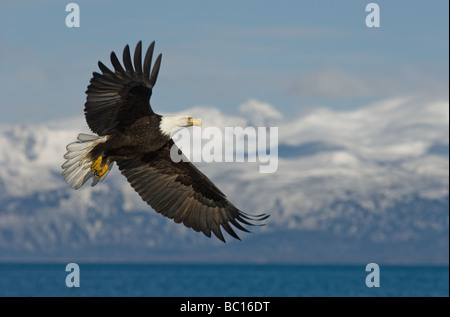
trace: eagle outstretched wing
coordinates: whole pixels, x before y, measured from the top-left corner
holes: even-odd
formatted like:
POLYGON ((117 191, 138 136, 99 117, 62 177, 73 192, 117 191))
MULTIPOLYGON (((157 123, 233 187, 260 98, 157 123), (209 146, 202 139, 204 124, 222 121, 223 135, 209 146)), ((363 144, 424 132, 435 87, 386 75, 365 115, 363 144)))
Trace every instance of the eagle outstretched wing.
POLYGON ((250 221, 260 221, 266 219, 269 215, 250 215, 238 210, 212 182, 190 162, 185 157, 171 139, 167 144, 157 151, 153 152, 131 159, 117 161, 120 171, 139 195, 146 202, 157 212, 173 220, 177 223, 182 223, 198 232, 203 232, 206 236, 211 237, 211 231, 221 240, 226 242, 220 228, 221 227, 234 238, 240 239, 230 224, 242 231, 249 232, 240 223, 248 225, 256 225, 250 221), (185 158, 177 163, 171 159, 170 152, 172 147, 176 151, 185 158))
POLYGON ((129 46, 126 45, 123 52, 123 64, 125 68, 121 65, 115 53, 111 52, 111 61, 114 68, 114 72, 107 68, 100 60, 98 64, 102 74, 94 72, 86 92, 87 98, 84 111, 87 123, 91 130, 99 135, 106 135, 111 129, 125 127, 129 125, 141 117, 153 114, 149 101, 152 93, 152 89, 156 82, 161 62, 161 53, 157 58, 151 72, 150 71, 154 47, 155 42, 152 42, 147 50, 142 67, 142 43, 140 40, 136 47, 133 60, 134 62, 134 68, 131 58, 129 46))

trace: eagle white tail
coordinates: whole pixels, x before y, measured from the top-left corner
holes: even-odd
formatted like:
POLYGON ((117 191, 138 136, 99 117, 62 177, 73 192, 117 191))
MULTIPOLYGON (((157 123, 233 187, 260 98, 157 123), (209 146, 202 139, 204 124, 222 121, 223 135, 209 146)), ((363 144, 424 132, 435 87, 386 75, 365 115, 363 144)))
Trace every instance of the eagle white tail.
MULTIPOLYGON (((81 187, 84 183, 95 175, 91 167, 94 162, 90 158, 88 154, 97 144, 107 141, 107 136, 99 136, 80 133, 77 139, 78 141, 68 144, 66 148, 67 152, 64 156, 66 162, 62 165, 63 171, 62 175, 65 176, 65 182, 70 183, 72 188, 77 189, 81 187)), ((102 177, 94 177, 92 184, 94 186, 105 179, 114 163, 110 163, 107 171, 102 177)))

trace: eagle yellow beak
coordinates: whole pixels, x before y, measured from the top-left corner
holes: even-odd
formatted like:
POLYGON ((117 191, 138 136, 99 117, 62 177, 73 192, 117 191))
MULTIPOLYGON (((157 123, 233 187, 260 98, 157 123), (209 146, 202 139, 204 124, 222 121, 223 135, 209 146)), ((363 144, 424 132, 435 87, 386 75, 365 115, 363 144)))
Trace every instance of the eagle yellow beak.
POLYGON ((200 119, 194 118, 189 118, 188 121, 188 125, 198 126, 202 126, 202 123, 200 119))

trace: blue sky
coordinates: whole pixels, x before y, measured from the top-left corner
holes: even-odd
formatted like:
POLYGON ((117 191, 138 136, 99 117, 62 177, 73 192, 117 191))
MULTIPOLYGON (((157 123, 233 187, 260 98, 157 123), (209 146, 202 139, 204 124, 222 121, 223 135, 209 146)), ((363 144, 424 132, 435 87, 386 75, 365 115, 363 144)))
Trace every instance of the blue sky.
POLYGON ((109 54, 113 50, 120 55, 126 43, 133 47, 140 39, 146 47, 151 41, 156 40, 156 53, 163 53, 162 67, 152 98, 153 109, 159 113, 175 112, 201 105, 215 107, 226 113, 235 113, 241 104, 252 98, 268 103, 288 117, 319 107, 341 110, 355 109, 377 100, 399 96, 417 94, 432 98, 448 98, 449 70, 449 5, 447 1, 376 1, 380 8, 380 28, 368 28, 365 24, 367 1, 99 1, 73 1, 80 6, 80 28, 68 28, 65 24, 67 1, 50 1, 2 1, 0 13, 0 93, 2 97, 0 108, 0 122, 22 123, 43 122, 82 114, 86 87, 99 59, 110 67, 109 54))

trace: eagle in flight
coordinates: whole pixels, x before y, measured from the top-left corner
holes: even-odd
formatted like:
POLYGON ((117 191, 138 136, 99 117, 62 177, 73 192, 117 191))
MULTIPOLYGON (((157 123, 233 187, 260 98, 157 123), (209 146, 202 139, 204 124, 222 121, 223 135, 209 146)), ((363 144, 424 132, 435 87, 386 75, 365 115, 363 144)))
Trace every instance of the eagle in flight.
POLYGON ((200 126, 201 121, 188 115, 164 116, 155 113, 150 104, 150 98, 159 72, 162 54, 157 57, 152 69, 151 65, 154 48, 154 42, 148 47, 142 64, 142 42, 138 41, 132 60, 128 44, 124 47, 122 65, 114 52, 110 53, 113 72, 100 61, 97 63, 102 73, 94 72, 86 91, 87 97, 84 112, 88 127, 97 135, 79 134, 76 142, 67 145, 67 153, 63 156, 66 160, 62 166, 64 179, 76 190, 87 181, 92 178, 92 186, 104 180, 115 162, 121 172, 141 198, 157 212, 198 232, 203 232, 206 236, 211 237, 211 232, 219 239, 225 242, 220 226, 234 238, 239 239, 232 226, 240 230, 249 232, 243 225, 258 225, 269 216, 264 214, 250 215, 239 210, 228 200, 224 193, 185 157, 175 163, 171 158, 171 150, 183 155, 170 136, 182 128, 195 125, 200 126))

